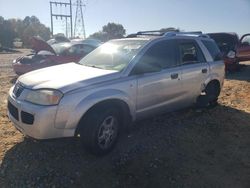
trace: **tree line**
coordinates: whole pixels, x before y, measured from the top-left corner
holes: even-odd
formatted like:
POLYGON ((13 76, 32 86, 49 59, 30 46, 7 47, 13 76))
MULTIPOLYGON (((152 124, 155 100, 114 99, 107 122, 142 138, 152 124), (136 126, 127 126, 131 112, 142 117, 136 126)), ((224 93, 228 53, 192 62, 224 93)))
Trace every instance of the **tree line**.
MULTIPOLYGON (((42 24, 36 16, 26 16, 23 20, 19 19, 4 19, 4 17, 0 16, 0 45, 2 46, 9 47, 13 47, 13 42, 17 40, 23 41, 22 42, 25 47, 29 47, 30 43, 30 37, 35 36, 39 36, 44 40, 46 41, 51 38, 50 28, 45 26, 46 25, 42 24)), ((111 23, 109 23, 103 27, 101 31, 96 32, 89 36, 89 38, 94 38, 104 42, 108 40, 117 38, 121 38, 126 34, 126 30, 124 28, 121 24, 111 23)))
POLYGON ((9 47, 13 47, 13 42, 16 40, 20 40, 22 41, 24 46, 29 46, 29 41, 30 37, 39 35, 41 37, 45 40, 48 40, 50 37, 50 29, 40 22, 38 18, 35 16, 26 16, 23 20, 19 19, 4 19, 1 15, 0 18, 0 43, 2 46, 9 47))
MULTIPOLYGON (((45 26, 46 25, 42 24, 36 16, 26 16, 23 20, 19 19, 4 19, 1 15, 0 17, 0 45, 2 46, 9 47, 13 47, 13 43, 15 40, 19 40, 23 42, 23 46, 28 47, 29 47, 30 43, 30 37, 35 36, 39 36, 44 40, 46 41, 51 38, 51 35, 50 28, 45 26)), ((103 26, 101 30, 90 35, 88 38, 92 38, 97 39, 103 42, 105 42, 111 39, 123 38, 126 34, 126 31, 122 25, 118 23, 107 23, 109 24, 103 26)), ((170 27, 168 28, 162 28, 161 31, 178 31, 180 30, 170 27)))

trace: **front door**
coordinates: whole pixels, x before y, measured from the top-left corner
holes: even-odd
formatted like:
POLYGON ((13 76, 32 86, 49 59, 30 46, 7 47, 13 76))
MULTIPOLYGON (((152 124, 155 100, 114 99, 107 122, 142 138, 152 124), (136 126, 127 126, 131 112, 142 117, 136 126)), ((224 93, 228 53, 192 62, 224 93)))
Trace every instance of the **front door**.
POLYGON ((180 89, 180 69, 177 64, 176 57, 176 45, 174 40, 166 40, 154 43, 145 53, 142 57, 137 63, 134 68, 134 73, 137 77, 137 101, 136 105, 137 113, 137 117, 145 116, 150 113, 157 112, 163 110, 171 110, 175 109, 178 102, 178 98, 180 89))

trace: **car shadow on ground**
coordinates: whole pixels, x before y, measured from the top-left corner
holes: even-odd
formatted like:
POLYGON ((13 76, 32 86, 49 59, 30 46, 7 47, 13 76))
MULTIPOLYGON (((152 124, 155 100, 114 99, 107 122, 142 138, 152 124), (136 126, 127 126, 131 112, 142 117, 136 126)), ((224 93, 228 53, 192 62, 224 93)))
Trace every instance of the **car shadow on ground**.
POLYGON ((237 80, 246 81, 250 82, 250 62, 243 62, 239 65, 241 66, 239 70, 235 72, 233 72, 226 74, 226 79, 233 80, 237 80))
POLYGON ((190 108, 180 111, 156 116, 136 123, 130 133, 122 136, 115 149, 107 155, 102 157, 96 157, 83 150, 81 145, 78 139, 61 139, 42 142, 29 139, 25 139, 6 152, 0 168, 0 187, 77 187, 81 186, 86 187, 250 187, 250 139, 249 135, 250 131, 250 114, 223 105, 219 105, 212 109, 206 109, 200 112, 190 108))

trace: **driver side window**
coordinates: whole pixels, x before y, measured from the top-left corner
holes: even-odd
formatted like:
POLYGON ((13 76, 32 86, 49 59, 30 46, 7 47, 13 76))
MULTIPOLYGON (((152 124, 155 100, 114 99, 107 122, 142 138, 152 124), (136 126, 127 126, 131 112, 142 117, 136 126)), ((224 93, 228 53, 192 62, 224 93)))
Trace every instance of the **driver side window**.
POLYGON ((69 55, 78 55, 79 53, 79 47, 81 46, 77 45, 74 45, 70 47, 68 51, 69 53, 69 55))
POLYGON ((147 73, 158 72, 164 69, 176 66, 177 62, 175 56, 175 44, 174 40, 164 40, 166 41, 161 41, 154 44, 148 49, 142 57, 137 63, 132 71, 132 74, 140 74, 147 73))

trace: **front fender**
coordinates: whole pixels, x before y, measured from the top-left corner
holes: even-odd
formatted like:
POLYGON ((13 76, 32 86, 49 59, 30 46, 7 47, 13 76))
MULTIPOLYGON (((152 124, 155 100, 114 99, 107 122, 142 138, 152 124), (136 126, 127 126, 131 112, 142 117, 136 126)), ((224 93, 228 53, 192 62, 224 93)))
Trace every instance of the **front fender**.
POLYGON ((132 118, 134 119, 135 109, 135 103, 132 97, 128 96, 125 92, 119 90, 111 89, 104 89, 106 90, 101 90, 94 93, 90 94, 84 98, 76 105, 75 109, 71 112, 69 117, 68 118, 65 128, 71 129, 75 129, 77 126, 82 117, 90 108, 96 104, 106 100, 112 99, 116 99, 120 100, 124 102, 128 105, 130 112, 132 118))

